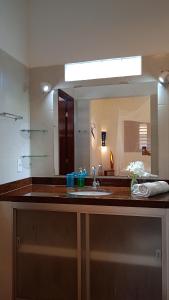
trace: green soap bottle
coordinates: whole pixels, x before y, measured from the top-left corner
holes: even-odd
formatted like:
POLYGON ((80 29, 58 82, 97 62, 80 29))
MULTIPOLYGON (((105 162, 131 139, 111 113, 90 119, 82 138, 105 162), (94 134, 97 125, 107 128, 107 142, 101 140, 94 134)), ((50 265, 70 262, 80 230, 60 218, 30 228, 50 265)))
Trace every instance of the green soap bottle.
POLYGON ((81 168, 80 167, 77 180, 78 182, 78 187, 84 187, 85 183, 85 177, 81 168))

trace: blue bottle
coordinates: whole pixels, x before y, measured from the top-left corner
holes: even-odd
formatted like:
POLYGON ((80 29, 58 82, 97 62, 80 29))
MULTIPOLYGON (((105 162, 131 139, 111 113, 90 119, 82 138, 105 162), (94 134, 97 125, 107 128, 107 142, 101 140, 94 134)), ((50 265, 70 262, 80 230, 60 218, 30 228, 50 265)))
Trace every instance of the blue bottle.
POLYGON ((70 173, 66 175, 66 186, 69 187, 74 187, 74 173, 70 173))

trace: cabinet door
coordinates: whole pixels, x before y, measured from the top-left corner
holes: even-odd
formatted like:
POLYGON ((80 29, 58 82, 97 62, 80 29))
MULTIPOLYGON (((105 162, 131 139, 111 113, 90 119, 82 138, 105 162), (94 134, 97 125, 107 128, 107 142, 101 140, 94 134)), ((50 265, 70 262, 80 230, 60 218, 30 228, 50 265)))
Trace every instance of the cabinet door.
POLYGON ((75 300, 78 298, 77 293, 77 214, 73 213, 50 212, 18 210, 16 213, 16 278, 15 291, 16 299, 33 300, 75 300))
POLYGON ((98 215, 88 215, 86 218, 86 259, 87 263, 86 274, 86 287, 88 290, 86 300, 109 300, 113 299, 122 300, 162 300, 162 281, 161 238, 161 219, 157 218, 124 216, 98 215))
POLYGON ((13 298, 13 279, 12 275, 13 257, 13 215, 12 204, 9 202, 5 201, 1 201, 0 204, 0 234, 1 238, 0 245, 0 299, 8 300, 12 300, 13 298))

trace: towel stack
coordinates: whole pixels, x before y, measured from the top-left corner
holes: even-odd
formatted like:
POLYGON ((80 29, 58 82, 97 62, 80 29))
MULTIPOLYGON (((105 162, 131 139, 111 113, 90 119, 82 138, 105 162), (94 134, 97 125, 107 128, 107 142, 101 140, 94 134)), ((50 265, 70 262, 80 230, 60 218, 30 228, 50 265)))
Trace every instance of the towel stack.
POLYGON ((148 182, 141 184, 135 184, 133 187, 132 195, 133 194, 137 196, 146 197, 148 197, 153 196, 159 194, 164 193, 169 191, 169 184, 167 182, 163 181, 157 181, 155 182, 148 182))

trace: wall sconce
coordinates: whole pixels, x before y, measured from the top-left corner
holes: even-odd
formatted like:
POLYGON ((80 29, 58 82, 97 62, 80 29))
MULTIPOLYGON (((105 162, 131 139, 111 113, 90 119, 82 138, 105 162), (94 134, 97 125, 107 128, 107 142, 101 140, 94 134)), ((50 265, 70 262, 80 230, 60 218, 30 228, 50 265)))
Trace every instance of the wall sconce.
POLYGON ((161 73, 159 77, 159 82, 165 86, 169 84, 169 70, 164 70, 166 71, 161 71, 161 73))
POLYGON ((40 84, 42 92, 45 93, 49 93, 52 89, 52 87, 50 83, 45 82, 41 83, 41 86, 40 84))
POLYGON ((102 146, 106 146, 106 131, 101 131, 101 144, 102 146))

